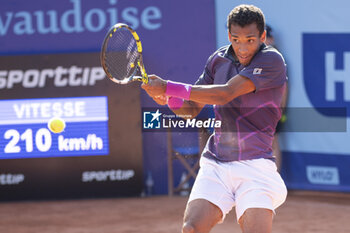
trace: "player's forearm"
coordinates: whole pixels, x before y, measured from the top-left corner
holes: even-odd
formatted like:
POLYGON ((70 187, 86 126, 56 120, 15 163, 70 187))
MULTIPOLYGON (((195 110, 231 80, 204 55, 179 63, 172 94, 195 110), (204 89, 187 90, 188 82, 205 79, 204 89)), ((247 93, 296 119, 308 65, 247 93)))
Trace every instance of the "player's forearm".
POLYGON ((220 105, 224 104, 228 102, 232 99, 232 93, 229 86, 227 84, 219 85, 192 85, 175 82, 167 81, 165 93, 166 95, 171 96, 178 99, 173 99, 176 106, 178 104, 175 100, 179 99, 190 100, 198 103, 205 104, 215 105, 216 104, 220 105))
POLYGON ((165 92, 168 96, 172 96, 183 99, 192 101, 203 104, 216 105, 223 105, 231 101, 237 97, 241 95, 249 93, 255 90, 255 86, 253 82, 247 78, 239 75, 234 76, 236 77, 231 78, 228 82, 224 84, 206 85, 191 85, 179 83, 168 81, 166 87, 166 92, 165 92))
POLYGON ((190 96, 190 100, 196 102, 204 104, 215 105, 223 105, 229 102, 236 97, 235 92, 229 88, 226 84, 222 84, 224 85, 200 85, 192 86, 192 88, 190 96))

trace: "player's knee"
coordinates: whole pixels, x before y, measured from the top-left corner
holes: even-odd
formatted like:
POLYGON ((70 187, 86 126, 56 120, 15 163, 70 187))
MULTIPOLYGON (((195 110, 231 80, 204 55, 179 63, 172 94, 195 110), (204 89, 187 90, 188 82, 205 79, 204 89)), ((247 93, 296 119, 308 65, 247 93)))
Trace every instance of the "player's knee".
POLYGON ((182 229, 182 233, 195 233, 196 231, 195 232, 195 228, 194 224, 191 224, 193 223, 186 221, 188 222, 184 222, 182 229))

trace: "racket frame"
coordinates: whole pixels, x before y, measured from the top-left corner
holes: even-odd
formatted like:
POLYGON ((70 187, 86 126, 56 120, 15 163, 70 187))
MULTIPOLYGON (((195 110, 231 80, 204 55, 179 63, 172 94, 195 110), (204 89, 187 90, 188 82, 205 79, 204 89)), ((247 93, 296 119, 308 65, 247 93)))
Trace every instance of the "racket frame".
POLYGON ((101 64, 108 78, 112 80, 114 82, 120 84, 125 84, 129 83, 133 81, 141 81, 144 83, 148 83, 148 76, 145 70, 144 63, 143 65, 142 50, 142 45, 139 37, 135 30, 134 30, 129 26, 126 24, 120 23, 118 23, 113 26, 110 29, 106 35, 103 42, 100 57, 101 64), (136 42, 137 47, 138 57, 136 60, 138 64, 133 64, 137 66, 133 73, 128 77, 122 80, 115 78, 109 71, 105 61, 106 55, 106 51, 108 44, 109 40, 112 38, 114 33, 123 28, 125 28, 130 31, 136 42), (140 70, 141 76, 135 76, 137 72, 138 68, 140 70))

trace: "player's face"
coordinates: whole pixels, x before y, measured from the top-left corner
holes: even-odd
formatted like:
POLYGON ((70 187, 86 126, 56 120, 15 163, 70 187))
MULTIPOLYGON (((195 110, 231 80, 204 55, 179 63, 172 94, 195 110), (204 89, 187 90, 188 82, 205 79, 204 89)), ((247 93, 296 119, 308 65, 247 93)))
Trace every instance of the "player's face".
POLYGON ((245 66, 249 64, 262 43, 264 43, 266 38, 266 31, 259 37, 259 31, 255 22, 251 24, 244 27, 240 27, 239 25, 233 25, 232 23, 229 33, 228 32, 230 42, 231 42, 233 49, 240 63, 245 66))

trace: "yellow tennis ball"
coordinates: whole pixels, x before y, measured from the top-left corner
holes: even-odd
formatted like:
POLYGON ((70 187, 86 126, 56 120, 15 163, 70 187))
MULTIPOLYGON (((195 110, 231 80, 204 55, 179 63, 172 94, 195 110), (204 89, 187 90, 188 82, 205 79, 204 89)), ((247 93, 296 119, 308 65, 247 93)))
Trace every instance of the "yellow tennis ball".
POLYGON ((49 120, 48 125, 49 130, 53 132, 54 133, 60 133, 65 129, 66 125, 64 120, 60 118, 56 117, 54 117, 49 120))

